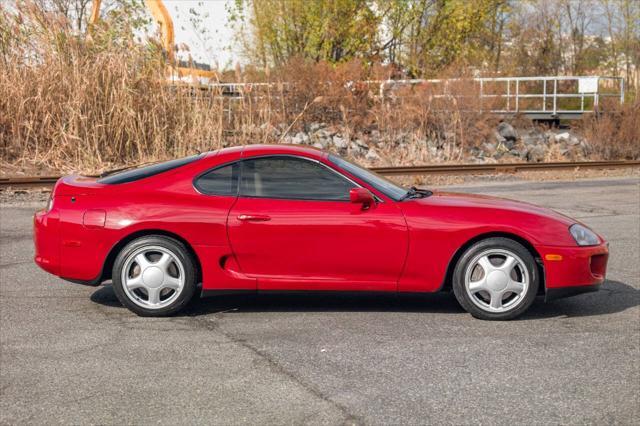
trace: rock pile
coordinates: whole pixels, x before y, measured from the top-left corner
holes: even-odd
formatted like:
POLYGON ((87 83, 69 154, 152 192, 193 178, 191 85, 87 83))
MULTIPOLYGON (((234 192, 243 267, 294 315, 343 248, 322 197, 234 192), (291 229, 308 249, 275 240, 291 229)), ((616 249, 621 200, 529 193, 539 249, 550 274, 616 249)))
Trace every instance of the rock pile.
MULTIPOLYGON (((491 137, 475 146, 469 147, 465 153, 464 162, 519 162, 523 161, 532 162, 574 160, 586 158, 591 154, 590 146, 586 140, 568 130, 546 129, 539 127, 531 127, 523 129, 517 129, 507 122, 500 122, 491 137)), ((434 162, 447 160, 447 144, 455 135, 443 135, 442 140, 416 139, 414 135, 402 134, 390 137, 374 130, 366 134, 351 134, 338 126, 321 123, 313 123, 305 127, 305 130, 287 134, 282 138, 282 143, 313 146, 320 149, 332 151, 358 159, 364 159, 367 163, 374 164, 381 159, 380 152, 384 151, 389 152, 397 148, 403 148, 410 144, 416 144, 418 149, 426 151, 428 157, 434 162)))

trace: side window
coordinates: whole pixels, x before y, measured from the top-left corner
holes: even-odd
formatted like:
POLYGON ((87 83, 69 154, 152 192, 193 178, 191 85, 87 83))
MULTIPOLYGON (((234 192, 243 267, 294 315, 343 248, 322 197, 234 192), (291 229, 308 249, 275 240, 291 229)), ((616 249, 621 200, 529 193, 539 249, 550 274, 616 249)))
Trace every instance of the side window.
POLYGON ((237 195, 238 180, 240 167, 239 163, 234 163, 232 164, 216 168, 198 177, 194 184, 197 189, 203 193, 212 195, 231 196, 237 195))
POLYGON ((287 199, 348 201, 350 189, 357 186, 348 180, 324 166, 312 161, 290 157, 267 157, 255 159, 244 160, 242 166, 242 179, 240 187, 240 194, 244 196, 255 197, 287 199))

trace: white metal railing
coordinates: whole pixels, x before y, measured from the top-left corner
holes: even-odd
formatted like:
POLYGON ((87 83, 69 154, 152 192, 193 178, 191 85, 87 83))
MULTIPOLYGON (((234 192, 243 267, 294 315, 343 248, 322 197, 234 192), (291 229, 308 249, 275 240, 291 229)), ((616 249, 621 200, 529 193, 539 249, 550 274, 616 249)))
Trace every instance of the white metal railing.
MULTIPOLYGON (((415 79, 393 80, 372 80, 347 83, 346 88, 350 89, 360 84, 377 87, 377 98, 382 101, 412 95, 393 95, 393 90, 404 87, 423 87, 435 89, 429 96, 436 98, 478 98, 481 110, 488 101, 493 101, 487 112, 506 114, 520 113, 554 117, 560 114, 570 114, 579 115, 597 110, 603 98, 616 98, 621 105, 624 101, 624 79, 620 77, 596 76, 536 76, 532 77, 499 77, 463 79, 415 79), (477 92, 461 94, 451 88, 455 83, 473 82, 477 92), (563 106, 561 101, 568 99, 580 99, 579 108, 563 106), (538 106, 531 106, 529 100, 540 100, 538 106), (487 86, 497 87, 499 90, 490 90, 487 86), (501 103, 502 107, 495 108, 495 103, 501 103), (573 90, 566 90, 566 86, 572 86, 573 90), (602 90, 606 88, 610 91, 602 90)), ((217 97, 238 101, 246 96, 262 96, 255 92, 277 88, 283 89, 289 86, 288 82, 272 83, 209 83, 201 80, 194 82, 198 87, 218 91, 217 97)), ((190 84, 183 80, 181 83, 190 84)))
MULTIPOLYGON (((478 93, 481 107, 484 99, 499 100, 504 100, 505 108, 490 108, 489 112, 500 113, 528 113, 556 115, 560 113, 570 113, 579 114, 591 112, 597 109, 602 98, 617 98, 622 105, 624 101, 624 79, 620 77, 592 76, 557 76, 551 77, 537 76, 535 77, 512 77, 474 78, 466 81, 472 81, 479 86, 478 93), (580 99, 580 108, 564 108, 558 104, 560 99, 580 99), (565 82, 577 82, 576 90, 570 93, 562 92, 559 86, 565 82), (522 92, 522 84, 539 83, 539 93, 522 92), (495 84, 504 85, 501 93, 487 93, 486 88, 487 84, 495 84), (523 100, 541 99, 540 107, 521 107, 523 100), (615 87, 615 92, 608 92, 601 90, 606 85, 615 87), (590 106, 586 104, 585 100, 591 100, 590 106), (552 106, 547 106, 550 101, 552 106)), ((450 85, 455 82, 465 81, 460 79, 411 79, 404 80, 365 81, 371 85, 379 85, 378 96, 384 99, 388 90, 395 87, 410 86, 442 86, 442 92, 431 96, 436 97, 460 97, 450 90, 450 85)))

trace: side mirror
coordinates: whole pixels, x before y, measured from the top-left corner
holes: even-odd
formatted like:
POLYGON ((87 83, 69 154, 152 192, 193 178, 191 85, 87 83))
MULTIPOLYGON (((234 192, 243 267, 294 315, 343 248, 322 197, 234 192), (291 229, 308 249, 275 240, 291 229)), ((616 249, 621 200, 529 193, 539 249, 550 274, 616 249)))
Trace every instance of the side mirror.
POLYGON ((350 199, 351 203, 362 204, 362 209, 365 210, 371 207, 375 203, 375 199, 372 193, 368 190, 364 188, 352 188, 350 191, 350 199))

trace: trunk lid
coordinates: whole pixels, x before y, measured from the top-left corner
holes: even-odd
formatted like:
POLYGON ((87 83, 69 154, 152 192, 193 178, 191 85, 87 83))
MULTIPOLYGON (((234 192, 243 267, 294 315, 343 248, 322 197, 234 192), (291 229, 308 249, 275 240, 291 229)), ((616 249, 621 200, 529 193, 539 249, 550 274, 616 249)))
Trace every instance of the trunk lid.
POLYGON ((65 176, 59 179, 55 185, 52 193, 53 196, 86 195, 94 193, 107 185, 99 183, 97 177, 93 177, 77 175, 71 175, 69 176, 65 176))

